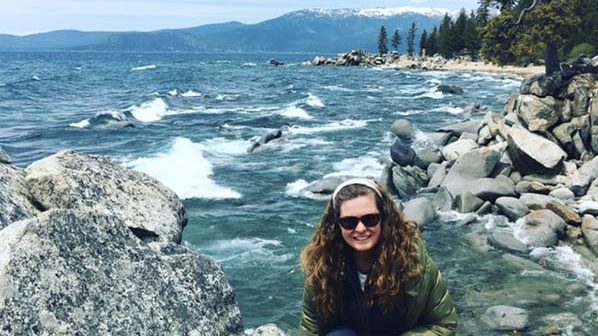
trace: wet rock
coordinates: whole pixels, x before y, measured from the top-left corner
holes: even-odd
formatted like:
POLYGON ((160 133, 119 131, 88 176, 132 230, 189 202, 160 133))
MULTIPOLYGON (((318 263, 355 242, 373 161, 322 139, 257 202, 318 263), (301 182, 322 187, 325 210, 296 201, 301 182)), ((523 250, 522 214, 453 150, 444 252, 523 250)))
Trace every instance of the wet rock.
POLYGON ((408 141, 412 140, 415 134, 415 132, 413 127, 410 121, 406 119, 400 119, 395 121, 392 125, 391 130, 396 136, 404 140, 408 140, 408 141))
POLYGON ((529 209, 525 203, 518 199, 513 197, 498 197, 495 203, 498 208, 500 213, 504 215, 512 221, 515 221, 523 217, 529 213, 529 209))
POLYGON ((442 182, 442 186, 445 186, 453 196, 455 196, 467 190, 470 186, 470 182, 478 178, 487 177, 493 170, 499 159, 499 153, 489 148, 483 148, 471 151, 459 157, 455 163, 451 168, 442 182))
POLYGON ((412 165, 415 158, 415 152, 411 147, 410 143, 400 139, 396 139, 392 145, 390 149, 390 155, 392 160, 396 163, 401 166, 405 166, 412 165))
POLYGON ((543 331, 545 335, 558 335, 569 334, 576 331, 583 326, 583 322, 579 319, 577 315, 569 312, 563 312, 561 313, 553 314, 545 316, 542 320, 547 324, 543 331))
POLYGON ((559 121, 561 107, 557 100, 550 96, 544 98, 540 98, 533 95, 520 95, 517 113, 526 126, 529 131, 536 132, 546 132, 559 121))
POLYGON ((531 94, 539 97, 543 97, 551 95, 557 91, 560 87, 562 82, 561 74, 556 73, 552 75, 539 74, 526 77, 522 83, 520 87, 520 93, 524 95, 531 94))
POLYGON ((568 156, 558 145, 538 135, 521 128, 514 127, 509 130, 508 138, 509 148, 509 154, 517 170, 524 174, 541 172, 551 173, 561 170, 562 160, 568 156))
POLYGON ((548 195, 557 199, 564 202, 569 202, 574 201, 575 197, 574 193, 570 190, 570 189, 562 187, 564 188, 558 188, 551 191, 548 195))
POLYGON ((456 85, 438 85, 437 88, 438 91, 445 93, 453 94, 458 95, 463 94, 463 92, 464 92, 462 88, 456 85))
POLYGON ((483 205, 484 201, 476 196, 469 192, 465 192, 456 196, 453 200, 451 208, 459 212, 463 213, 467 213, 474 212, 483 205))
POLYGON ((115 165, 106 157, 84 155, 73 151, 61 151, 56 154, 33 163, 27 169, 26 181, 34 201, 45 209, 78 209, 93 208, 99 210, 108 209, 122 220, 141 239, 180 242, 183 229, 187 222, 186 213, 182 203, 175 193, 150 176, 115 165))
POLYGON ((252 336, 286 336, 287 334, 277 326, 274 324, 266 324, 257 328, 251 335, 252 336))
POLYGON ((345 181, 356 176, 346 176, 348 175, 339 176, 333 175, 335 176, 331 176, 325 177, 320 180, 311 183, 301 190, 317 194, 332 194, 338 185, 345 181))
POLYGON ((585 243, 594 253, 594 254, 598 255, 598 220, 594 216, 588 215, 584 215, 583 218, 581 228, 585 243))
POLYGON ((25 174, 23 170, 7 164, 0 164, 0 230, 13 222, 35 216, 39 212, 30 201, 30 195, 25 183, 25 174))
POLYGON ((557 201, 555 198, 545 195, 529 193, 523 193, 519 199, 531 210, 536 210, 545 209, 548 203, 552 201, 557 201))
POLYGON ((1 253, 5 262, 0 263, 0 300, 2 307, 0 317, 0 325, 12 335, 30 335, 33 327, 39 335, 77 334, 170 335, 241 335, 243 331, 240 314, 233 292, 221 269, 213 260, 199 255, 184 246, 169 242, 145 243, 133 235, 124 219, 106 212, 58 209, 47 211, 33 218, 14 223, 0 231, 1 253))
POLYGON ((479 129, 482 125, 482 121, 476 120, 470 120, 472 121, 467 121, 459 123, 449 125, 441 127, 438 131, 445 132, 449 132, 458 137, 465 132, 473 133, 477 134, 479 129))
POLYGON ((442 156, 449 161, 454 160, 466 153, 478 148, 478 146, 476 142, 470 139, 461 139, 463 140, 458 140, 452 143, 447 145, 441 149, 442 156))
POLYGON ((394 187, 397 192, 397 196, 401 199, 408 198, 416 193, 418 189, 426 185, 428 181, 426 172, 417 167, 411 166, 407 167, 395 166, 392 170, 392 178, 394 187))
POLYGON ((281 61, 276 59, 270 59, 268 63, 271 65, 278 66, 284 65, 285 64, 281 61))
POLYGON ((558 216, 549 210, 534 210, 524 217, 524 225, 522 226, 522 230, 527 238, 527 245, 530 247, 550 247, 556 244, 558 236, 563 234, 566 228, 566 223, 558 216))
POLYGON ((550 210, 560 217, 568 224, 574 226, 580 226, 582 221, 582 220, 578 213, 574 210, 566 206, 559 201, 551 201, 547 203, 546 209, 550 210))
POLYGON ((403 213, 406 219, 412 220, 416 222, 419 227, 423 227, 430 223, 437 218, 437 214, 432 203, 428 199, 421 197, 423 198, 416 198, 409 201, 404 204, 403 213))
POLYGON ((523 254, 527 254, 528 250, 527 246, 521 241, 514 237, 513 233, 510 229, 502 228, 497 228, 491 232, 491 233, 488 237, 488 243, 492 246, 510 253, 523 254))
POLYGON ((453 200, 452 196, 445 187, 441 187, 436 190, 436 191, 432 200, 434 207, 437 211, 447 211, 451 209, 451 205, 453 200))
POLYGON ((499 306, 494 306, 487 309, 481 319, 483 322, 491 328, 497 330, 520 330, 526 328, 529 323, 529 314, 526 310, 516 307, 501 305, 499 306))
POLYGON ((6 151, 0 145, 0 163, 4 163, 9 164, 12 162, 10 157, 6 151))
POLYGON ((434 132, 432 133, 427 133, 428 138, 437 146, 440 147, 445 146, 448 142, 452 134, 449 132, 434 132))
POLYGON ((415 157, 413 163, 417 166, 423 169, 427 169, 431 163, 439 163, 442 159, 440 153, 436 150, 431 149, 427 148, 422 148, 424 149, 419 149, 415 151, 415 157))

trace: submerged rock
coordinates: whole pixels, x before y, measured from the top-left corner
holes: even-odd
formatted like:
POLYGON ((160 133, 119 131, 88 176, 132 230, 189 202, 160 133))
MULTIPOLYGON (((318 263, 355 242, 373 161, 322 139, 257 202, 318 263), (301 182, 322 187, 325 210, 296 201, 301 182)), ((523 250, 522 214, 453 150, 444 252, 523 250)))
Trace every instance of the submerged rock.
POLYGON ((529 213, 529 209, 525 203, 518 199, 513 197, 498 197, 495 203, 498 208, 500 213, 504 215, 512 221, 515 221, 523 217, 529 213))
POLYGON ((529 325, 529 314, 526 310, 516 307, 501 305, 499 306, 494 306, 487 309, 481 319, 486 324, 491 328, 497 330, 518 330, 523 329, 529 325))
POLYGON ((527 245, 530 247, 550 247, 556 244, 558 236, 562 235, 566 229, 566 225, 565 221, 551 211, 549 210, 537 210, 532 212, 524 217, 524 225, 522 226, 522 230, 527 238, 527 245))
POLYGON ((243 330, 239 310, 232 290, 219 266, 209 258, 199 256, 186 247, 173 243, 146 243, 136 237, 127 227, 128 223, 121 217, 93 210, 59 210, 49 210, 33 218, 13 223, 0 232, 0 253, 3 257, 0 267, 0 324, 5 332, 15 335, 30 334, 33 329, 36 334, 105 334, 109 333, 131 335, 241 335, 243 330))
POLYGON ((180 242, 183 229, 187 222, 185 210, 182 203, 173 191, 167 188, 157 180, 143 173, 133 171, 113 164, 109 158, 85 155, 72 151, 63 151, 33 163, 27 169, 26 181, 33 199, 44 209, 83 209, 90 208, 109 211, 120 218, 139 238, 150 241, 165 241, 180 242))

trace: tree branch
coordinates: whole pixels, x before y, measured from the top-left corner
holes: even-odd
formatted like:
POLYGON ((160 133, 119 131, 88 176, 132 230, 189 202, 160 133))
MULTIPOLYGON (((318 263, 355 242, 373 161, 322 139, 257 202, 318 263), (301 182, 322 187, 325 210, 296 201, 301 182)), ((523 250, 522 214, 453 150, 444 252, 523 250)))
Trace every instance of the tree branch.
POLYGON ((524 8, 521 12, 518 19, 515 24, 515 25, 519 25, 521 22, 525 13, 531 10, 538 4, 539 0, 533 0, 533 3, 528 8, 524 8))

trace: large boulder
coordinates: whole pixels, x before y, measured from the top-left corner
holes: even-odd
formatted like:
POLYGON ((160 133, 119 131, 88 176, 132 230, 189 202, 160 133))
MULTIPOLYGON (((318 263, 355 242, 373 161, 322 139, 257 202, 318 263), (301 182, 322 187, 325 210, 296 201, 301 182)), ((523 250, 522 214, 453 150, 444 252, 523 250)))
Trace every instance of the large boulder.
POLYGON ((437 216, 436 209, 435 211, 433 204, 426 198, 422 197, 420 198, 416 198, 409 201, 404 204, 403 213, 406 219, 415 221, 419 227, 423 227, 432 222, 437 216))
POLYGON ((559 236, 563 234, 567 225, 561 218, 549 210, 536 210, 531 212, 523 218, 523 224, 521 228, 523 234, 525 243, 530 247, 551 247, 555 245, 559 236))
POLYGON ((392 170, 392 179, 394 187, 397 192, 397 196, 401 199, 408 198, 414 195, 417 191, 419 189, 425 186, 428 182, 427 173, 420 168, 415 166, 402 167, 400 166, 395 166, 392 170))
POLYGON ((525 129, 517 127, 512 127, 508 133, 509 154, 514 164, 516 169, 524 174, 529 173, 553 173, 561 170, 563 160, 567 155, 557 144, 538 135, 530 132, 525 129))
POLYGON ((415 158, 415 151, 411 148, 411 144, 399 138, 395 140, 390 149, 390 155, 392 160, 396 163, 401 166, 405 166, 412 165, 415 158))
POLYGON ((466 153, 478 148, 476 141, 469 139, 461 139, 447 145, 441 149, 442 156, 449 161, 454 160, 466 153))
POLYGON ((471 181, 460 190, 469 192, 483 200, 494 202, 498 197, 507 196, 516 196, 514 185, 510 179, 506 177, 502 178, 479 178, 471 181))
POLYGON ((44 209, 80 209, 91 208, 99 210, 107 210, 119 217, 138 237, 149 240, 180 242, 183 229, 187 222, 186 212, 181 201, 174 192, 155 179, 145 174, 127 169, 114 164, 106 157, 84 155, 73 151, 63 151, 33 163, 27 169, 26 181, 34 202, 44 209))
POLYGON ((450 169, 443 181, 441 185, 446 187, 453 196, 455 196, 465 191, 469 185, 468 184, 475 179, 489 176, 500 158, 499 153, 489 148, 482 148, 468 152, 459 157, 455 163, 450 169))
POLYGON ((484 201, 476 196, 469 192, 465 192, 462 194, 458 195, 453 199, 451 208, 461 213, 467 213, 474 212, 480 208, 484 203, 484 201))
POLYGON ((589 104, 588 113, 590 117, 591 123, 591 148, 594 153, 598 154, 598 90, 594 90, 594 96, 591 100, 589 104))
POLYGON ((469 120, 471 121, 466 121, 454 124, 447 125, 440 128, 439 127, 439 131, 444 132, 449 132, 458 137, 464 132, 473 133, 477 134, 479 129, 482 125, 482 120, 469 120))
POLYGON ((557 100, 550 96, 542 98, 540 98, 534 95, 520 95, 517 113, 530 131, 535 132, 545 132, 559 121, 561 113, 561 107, 557 100))
POLYGON ((523 254, 527 253, 528 249, 526 245, 515 237, 510 229, 502 228, 497 228, 492 231, 488 237, 488 243, 492 246, 500 249, 510 253, 523 254))
POLYGON ((552 75, 539 74, 526 77, 522 83, 520 87, 520 93, 524 95, 531 94, 539 97, 543 97, 551 95, 557 91, 560 88, 562 81, 560 74, 556 73, 552 75))
POLYGON ((413 163, 417 166, 423 169, 427 169, 431 163, 436 163, 441 162, 442 158, 438 150, 431 149, 427 148, 423 148, 415 150, 415 157, 413 163))
POLYGON ((25 184, 25 174, 23 170, 7 164, 0 164, 0 229, 1 229, 13 222, 34 216, 38 211, 33 205, 30 200, 30 195, 25 184))
POLYGON ((454 94, 459 95, 464 93, 462 92, 464 92, 462 88, 456 85, 449 85, 443 84, 437 86, 437 90, 444 93, 454 94))
POLYGON ((169 242, 145 242, 139 239, 127 228, 128 224, 120 216, 94 210, 70 210, 58 209, 45 212, 33 218, 14 223, 0 231, 0 256, 0 324, 4 333, 15 335, 76 335, 120 334, 127 335, 241 335, 243 331, 240 314, 233 291, 219 266, 209 258, 199 256, 187 247, 169 242))
POLYGON ((571 183, 570 188, 573 193, 578 196, 581 196, 585 194, 592 181, 598 178, 598 156, 590 161, 583 164, 571 177, 571 183))
POLYGON ((300 191, 305 192, 310 192, 316 194, 322 194, 326 195, 328 194, 332 194, 337 187, 339 185, 343 182, 352 178, 356 176, 342 175, 330 175, 332 176, 327 176, 321 179, 311 183, 305 187, 300 191))
POLYGON ((404 140, 411 141, 415 135, 415 132, 413 127, 410 121, 406 119, 399 119, 394 122, 391 127, 391 131, 398 137, 404 140))
POLYGON ((584 215, 581 228, 586 245, 598 256, 598 220, 594 216, 588 215, 584 215))
POLYGON ((560 217, 568 224, 574 226, 580 226, 582 221, 582 220, 578 213, 574 210, 568 207, 559 201, 552 201, 548 202, 546 208, 554 213, 560 217))
POLYGON ((491 328, 497 330, 520 330, 526 328, 529 323, 529 313, 525 310, 520 308, 502 305, 500 306, 494 306, 487 309, 481 319, 483 322, 491 328))
POLYGON ((519 198, 529 209, 534 210, 546 209, 549 202, 558 201, 553 197, 545 195, 532 193, 523 193, 519 198))
POLYGON ((523 217, 529 213, 529 209, 525 203, 518 199, 513 197, 500 197, 496 199, 495 203, 498 208, 499 212, 504 215, 512 221, 515 221, 523 217))
POLYGON ((448 142, 452 135, 452 133, 448 132, 434 132, 432 133, 427 133, 426 135, 428 139, 438 147, 440 147, 445 146, 448 142))

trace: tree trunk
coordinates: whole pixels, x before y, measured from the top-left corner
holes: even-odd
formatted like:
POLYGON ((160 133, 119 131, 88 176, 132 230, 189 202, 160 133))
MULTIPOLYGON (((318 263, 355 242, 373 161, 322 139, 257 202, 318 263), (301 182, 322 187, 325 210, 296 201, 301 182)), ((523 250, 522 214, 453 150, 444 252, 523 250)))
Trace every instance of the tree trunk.
POLYGON ((545 71, 546 75, 550 75, 556 72, 560 71, 560 65, 558 55, 558 49, 555 43, 550 42, 546 42, 546 45, 544 53, 545 63, 545 71))

